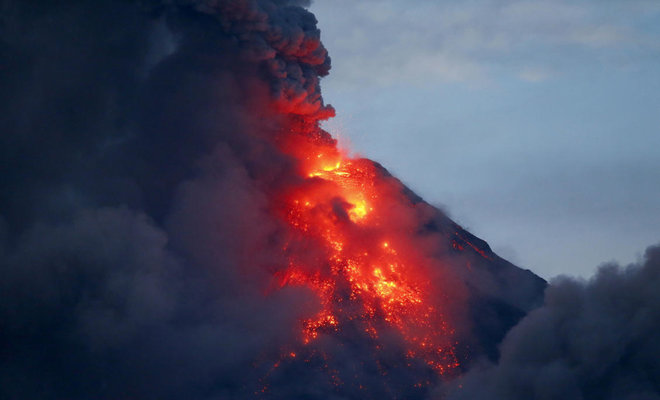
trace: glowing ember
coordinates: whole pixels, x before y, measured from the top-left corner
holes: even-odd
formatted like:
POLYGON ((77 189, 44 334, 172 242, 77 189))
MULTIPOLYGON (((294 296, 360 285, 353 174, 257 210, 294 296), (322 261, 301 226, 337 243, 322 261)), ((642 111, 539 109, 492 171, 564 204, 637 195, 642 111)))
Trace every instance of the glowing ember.
POLYGON ((301 182, 284 195, 278 210, 298 236, 297 243, 308 243, 309 249, 321 249, 320 254, 310 254, 288 244, 284 249, 289 259, 289 266, 277 276, 280 286, 304 286, 313 290, 320 299, 321 309, 316 315, 302 322, 302 342, 307 345, 323 334, 341 330, 345 324, 353 324, 372 339, 378 339, 383 326, 395 329, 409 346, 405 357, 424 360, 430 367, 442 374, 458 367, 452 340, 454 333, 437 301, 439 288, 432 287, 430 275, 433 268, 417 248, 411 226, 405 224, 406 218, 396 218, 397 208, 405 203, 407 208, 412 208, 401 195, 401 185, 393 179, 384 176, 370 160, 347 158, 338 152, 333 144, 317 144, 298 135, 299 142, 290 141, 283 145, 283 150, 300 160, 301 182))

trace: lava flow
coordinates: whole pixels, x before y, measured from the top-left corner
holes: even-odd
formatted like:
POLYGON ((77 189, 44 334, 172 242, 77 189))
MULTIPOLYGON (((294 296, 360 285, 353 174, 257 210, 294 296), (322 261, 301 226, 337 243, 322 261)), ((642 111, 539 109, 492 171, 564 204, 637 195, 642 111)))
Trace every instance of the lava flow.
POLYGON ((441 375, 453 371, 459 366, 455 352, 455 332, 445 312, 449 302, 436 283, 440 280, 438 263, 425 256, 416 234, 419 228, 413 204, 402 192, 402 185, 370 160, 347 157, 337 150, 334 140, 292 135, 286 143, 282 143, 283 150, 298 159, 300 180, 282 195, 278 211, 292 229, 294 237, 284 247, 289 265, 275 276, 279 286, 303 286, 312 290, 320 300, 320 312, 302 322, 302 344, 309 345, 322 335, 340 331, 350 324, 376 343, 383 332, 397 332, 405 347, 404 358, 420 360, 441 375))

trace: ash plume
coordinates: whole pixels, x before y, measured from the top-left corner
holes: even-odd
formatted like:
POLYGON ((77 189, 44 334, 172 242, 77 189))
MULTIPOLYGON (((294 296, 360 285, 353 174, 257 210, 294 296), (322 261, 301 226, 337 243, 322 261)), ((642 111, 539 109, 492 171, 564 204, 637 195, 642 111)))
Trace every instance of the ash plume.
POLYGON ((269 358, 273 348, 291 337, 298 320, 314 308, 315 300, 306 290, 285 288, 264 298, 263 291, 272 278, 265 267, 282 262, 276 242, 277 224, 264 208, 267 186, 287 176, 292 161, 275 150, 267 139, 290 117, 304 115, 311 121, 333 113, 320 99, 319 78, 329 70, 329 57, 320 43, 314 17, 293 1, 184 1, 173 2, 12 0, 0 2, 0 171, 0 263, 1 267, 0 300, 0 398, 246 398, 263 372, 255 369, 254 360, 269 358))
POLYGON ((507 334, 500 347, 501 355, 498 363, 476 367, 459 380, 449 396, 438 394, 438 398, 461 399, 627 399, 660 399, 660 338, 657 333, 660 328, 660 245, 647 248, 643 261, 625 267, 615 264, 606 264, 600 267, 596 275, 586 282, 563 277, 557 278, 547 289, 543 306, 531 312, 507 334))

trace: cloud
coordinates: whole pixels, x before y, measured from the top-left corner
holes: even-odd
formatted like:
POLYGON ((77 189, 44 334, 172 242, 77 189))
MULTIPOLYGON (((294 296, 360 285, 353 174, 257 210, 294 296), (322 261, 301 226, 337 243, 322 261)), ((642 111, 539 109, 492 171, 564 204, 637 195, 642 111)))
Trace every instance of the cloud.
POLYGON ((277 225, 267 214, 264 198, 267 187, 291 170, 291 162, 267 141, 291 114, 315 120, 332 112, 320 99, 317 75, 327 73, 330 64, 312 15, 291 1, 192 2, 132 2, 75 0, 64 2, 12 1, 2 3, 0 36, 0 122, 4 128, 0 140, 0 376, 0 398, 159 398, 245 398, 279 354, 279 345, 294 340, 293 325, 318 306, 306 290, 288 288, 263 296, 281 259, 277 225), (278 70, 266 68, 269 61, 278 62, 278 70))
POLYGON ((449 399, 557 399, 658 399, 660 391, 660 343, 657 332, 660 327, 660 295, 657 288, 660 283, 660 245, 647 248, 643 261, 623 267, 615 264, 604 264, 590 281, 580 281, 564 277, 557 278, 547 289, 543 306, 527 315, 518 325, 509 332, 500 347, 501 353, 499 362, 494 365, 486 365, 468 372, 452 390, 449 399))
MULTIPOLYGON (((485 0, 467 3, 437 2, 411 2, 401 3, 379 0, 356 2, 316 2, 312 8, 322 16, 322 26, 328 37, 327 44, 336 58, 334 80, 382 85, 405 82, 422 86, 432 83, 488 81, 500 72, 502 67, 515 70, 562 71, 577 62, 586 63, 600 62, 608 54, 620 54, 632 58, 646 57, 647 52, 655 48, 649 38, 657 36, 642 27, 641 21, 660 12, 658 6, 645 1, 621 2, 582 2, 578 4, 559 0, 494 2, 485 0), (333 17, 339 10, 343 18, 333 17), (435 68, 426 67, 427 62, 432 62, 435 68), (419 62, 418 68, 409 64, 419 62)), ((520 78, 528 81, 529 73, 523 73, 520 78)))
MULTIPOLYGON (((260 295, 259 287, 242 282, 236 274, 237 268, 231 257, 223 257, 202 265, 186 260, 166 246, 168 236, 145 215, 124 209, 107 208, 81 211, 70 223, 55 225, 38 225, 26 233, 18 248, 3 259, 1 320, 3 341, 2 396, 22 398, 88 398, 92 392, 96 398, 114 398, 126 396, 142 398, 179 398, 184 395, 199 399, 205 391, 230 391, 232 386, 246 378, 245 371, 252 370, 252 362, 262 356, 275 340, 285 338, 289 333, 286 328, 298 317, 289 305, 302 299, 294 293, 283 292, 267 299, 260 295)), ((226 253, 232 251, 216 241, 215 245, 226 253)))

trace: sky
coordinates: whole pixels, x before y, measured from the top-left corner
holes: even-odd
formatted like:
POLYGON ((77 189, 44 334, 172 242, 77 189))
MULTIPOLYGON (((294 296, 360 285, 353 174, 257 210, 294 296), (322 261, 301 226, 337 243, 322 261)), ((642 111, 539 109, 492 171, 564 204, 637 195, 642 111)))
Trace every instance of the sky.
POLYGON ((548 279, 561 274, 588 278, 603 262, 616 261, 624 264, 639 260, 645 248, 660 241, 660 2, 639 0, 571 1, 499 1, 477 0, 462 2, 411 0, 315 0, 310 9, 318 18, 324 44, 332 57, 332 71, 321 83, 325 101, 335 107, 338 115, 324 126, 355 153, 378 161, 429 202, 440 207, 465 228, 489 242, 495 253, 548 279))

